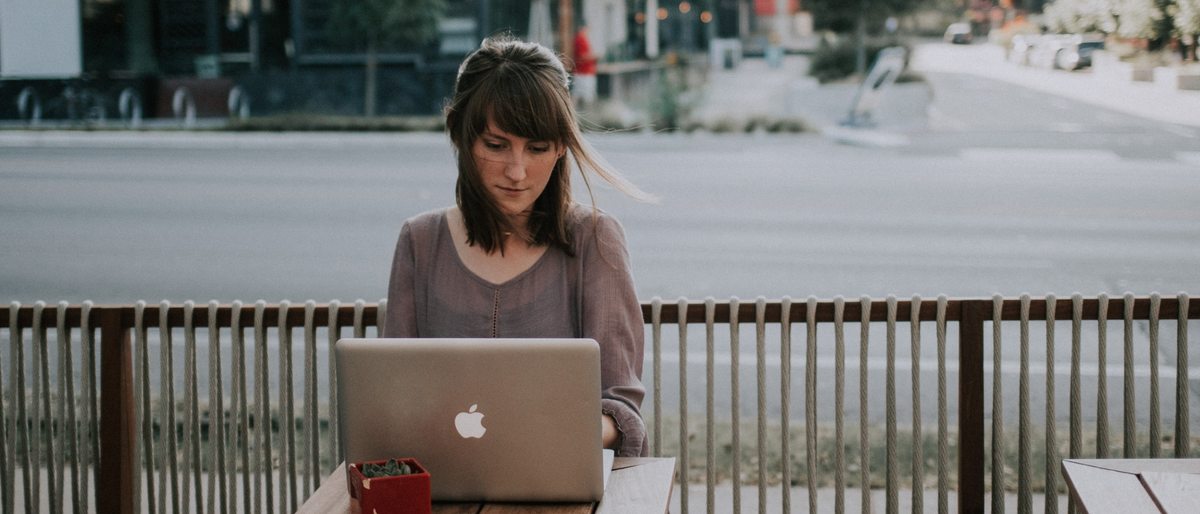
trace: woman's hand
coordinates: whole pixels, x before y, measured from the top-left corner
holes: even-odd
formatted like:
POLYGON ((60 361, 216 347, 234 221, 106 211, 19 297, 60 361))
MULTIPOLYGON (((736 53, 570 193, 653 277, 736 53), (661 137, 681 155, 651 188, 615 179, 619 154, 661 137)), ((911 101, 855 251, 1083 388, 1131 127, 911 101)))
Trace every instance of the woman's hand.
POLYGON ((603 448, 608 449, 617 449, 620 444, 620 434, 616 428, 616 424, 613 417, 608 414, 602 414, 601 423, 602 421, 602 432, 603 448))

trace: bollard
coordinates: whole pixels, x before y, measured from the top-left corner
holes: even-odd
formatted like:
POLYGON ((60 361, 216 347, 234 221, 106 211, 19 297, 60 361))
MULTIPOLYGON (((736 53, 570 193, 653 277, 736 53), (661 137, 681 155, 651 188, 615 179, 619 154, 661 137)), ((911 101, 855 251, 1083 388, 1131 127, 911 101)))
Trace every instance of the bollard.
POLYGON ((196 108, 194 99, 187 87, 180 87, 175 90, 172 105, 175 119, 181 121, 182 125, 187 128, 194 128, 196 119, 196 108))

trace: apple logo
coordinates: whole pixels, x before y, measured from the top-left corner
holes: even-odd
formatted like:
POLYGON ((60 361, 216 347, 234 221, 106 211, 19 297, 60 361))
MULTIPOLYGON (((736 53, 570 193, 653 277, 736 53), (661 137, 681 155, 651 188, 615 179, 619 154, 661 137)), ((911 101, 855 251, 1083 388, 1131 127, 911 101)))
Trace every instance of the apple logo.
POLYGON ((482 419, 485 415, 476 411, 477 404, 470 406, 469 412, 462 412, 457 415, 455 419, 455 426, 460 435, 464 438, 481 438, 487 430, 482 425, 482 419))

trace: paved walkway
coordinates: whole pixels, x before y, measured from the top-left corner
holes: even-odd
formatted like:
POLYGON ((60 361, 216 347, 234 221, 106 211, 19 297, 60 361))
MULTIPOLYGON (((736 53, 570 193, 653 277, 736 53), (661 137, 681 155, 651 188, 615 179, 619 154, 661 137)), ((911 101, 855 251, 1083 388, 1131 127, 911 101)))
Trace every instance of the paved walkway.
POLYGON ((918 45, 910 65, 915 72, 929 72, 965 73, 1010 83, 1145 118, 1176 124, 1200 127, 1200 91, 1172 90, 1147 82, 1125 81, 1099 74, 1095 74, 1089 69, 1078 71, 1051 70, 1019 65, 1005 60, 1003 48, 993 45, 955 46, 937 43, 918 45))

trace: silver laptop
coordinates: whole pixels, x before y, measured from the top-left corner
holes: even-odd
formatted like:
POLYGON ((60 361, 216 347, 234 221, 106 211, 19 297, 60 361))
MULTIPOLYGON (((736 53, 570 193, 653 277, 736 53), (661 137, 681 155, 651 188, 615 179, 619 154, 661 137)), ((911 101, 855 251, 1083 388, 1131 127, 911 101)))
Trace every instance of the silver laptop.
POLYGON ((601 426, 599 346, 592 339, 341 339, 336 346, 339 428, 347 463, 397 458, 414 458, 431 473, 432 499, 443 501, 579 502, 600 500, 604 487, 601 426))

